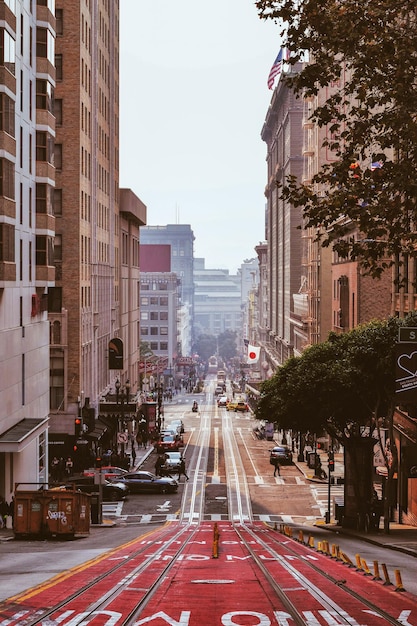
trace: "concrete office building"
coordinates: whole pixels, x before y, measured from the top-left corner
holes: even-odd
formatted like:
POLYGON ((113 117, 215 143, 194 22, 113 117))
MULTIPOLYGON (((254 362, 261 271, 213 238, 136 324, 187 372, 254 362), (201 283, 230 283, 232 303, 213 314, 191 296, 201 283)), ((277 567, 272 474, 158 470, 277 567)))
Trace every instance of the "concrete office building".
POLYGON ((195 326, 196 338, 201 334, 208 334, 217 336, 226 331, 236 331, 239 337, 242 331, 242 314, 241 281, 240 275, 230 275, 228 269, 205 269, 205 259, 197 258, 194 265, 195 301, 195 326))
POLYGON ((39 484, 46 482, 48 464, 47 437, 49 402, 49 324, 47 314, 47 289, 54 284, 53 245, 55 222, 52 212, 52 199, 54 187, 54 152, 55 121, 52 112, 52 93, 55 85, 54 44, 56 25, 53 2, 32 2, 9 0, 0 3, 0 92, 1 110, 0 153, 0 461, 0 494, 9 502, 15 482, 39 484))
MULTIPOLYGON (((191 322, 188 328, 189 336, 183 340, 183 350, 187 345, 191 346, 193 341, 194 321, 194 243, 195 237, 190 225, 186 224, 169 224, 155 226, 149 225, 141 228, 141 244, 160 245, 170 245, 171 249, 171 271, 177 274, 180 281, 180 305, 187 305, 188 311, 187 315, 191 322)), ((184 355, 190 354, 183 351, 184 355)))

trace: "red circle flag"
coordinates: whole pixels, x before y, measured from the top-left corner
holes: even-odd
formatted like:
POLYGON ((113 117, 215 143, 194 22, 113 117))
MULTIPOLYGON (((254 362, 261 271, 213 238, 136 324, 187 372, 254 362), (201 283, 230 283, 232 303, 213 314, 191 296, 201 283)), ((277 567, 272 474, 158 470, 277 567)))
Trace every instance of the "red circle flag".
POLYGON ((249 352, 249 355, 248 355, 250 359, 255 359, 256 357, 256 353, 252 351, 253 352, 249 352))

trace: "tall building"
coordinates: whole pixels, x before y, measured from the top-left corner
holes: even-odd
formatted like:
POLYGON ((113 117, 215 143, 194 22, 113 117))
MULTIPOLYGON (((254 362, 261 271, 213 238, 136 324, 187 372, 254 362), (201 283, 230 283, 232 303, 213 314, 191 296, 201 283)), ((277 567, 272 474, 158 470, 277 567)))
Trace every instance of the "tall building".
POLYGON ((53 244, 55 225, 52 209, 54 185, 54 151, 55 121, 52 111, 52 97, 55 84, 54 45, 56 24, 53 1, 33 2, 9 0, 0 3, 0 98, 1 102, 0 159, 0 480, 0 494, 9 500, 16 482, 37 484, 46 482, 48 463, 47 438, 49 402, 49 324, 47 314, 48 289, 54 285, 53 244))
POLYGON ((56 67, 55 110, 56 122, 55 157, 56 180, 54 195, 56 226, 55 256, 56 283, 49 293, 50 326, 54 329, 51 344, 51 402, 50 423, 51 451, 57 455, 74 434, 74 418, 86 408, 96 416, 101 397, 114 388, 117 379, 123 385, 130 379, 131 394, 137 393, 134 357, 131 346, 124 346, 124 359, 120 370, 109 369, 109 346, 111 340, 134 341, 120 325, 128 323, 129 316, 139 298, 139 280, 136 295, 128 293, 128 259, 138 268, 139 231, 129 230, 131 224, 138 225, 143 219, 144 205, 122 212, 119 191, 119 2, 78 0, 71 2, 56 0, 56 67))
POLYGON ((242 324, 241 276, 237 275, 230 275, 228 269, 213 269, 205 268, 205 260, 199 257, 195 262, 194 276, 195 288, 195 331, 197 337, 202 334, 207 334, 217 336, 226 331, 235 331, 241 336, 242 324))
POLYGON ((194 334, 194 245, 195 237, 190 225, 184 224, 167 224, 169 225, 147 226, 141 228, 141 244, 160 244, 171 245, 171 271, 177 274, 180 281, 180 303, 181 307, 187 306, 188 310, 187 317, 191 322, 188 327, 189 337, 184 340, 184 345, 192 345, 194 334))
POLYGON ((276 183, 283 183, 289 175, 294 175, 301 179, 303 171, 302 136, 302 124, 303 104, 281 80, 274 91, 261 134, 267 146, 267 154, 268 180, 265 192, 267 203, 266 236, 268 249, 267 256, 268 294, 269 303, 268 312, 268 339, 265 343, 267 361, 272 365, 275 360, 282 364, 294 354, 295 329, 296 325, 294 318, 294 295, 299 292, 301 285, 301 236, 299 228, 301 224, 301 210, 292 206, 281 198, 281 192, 276 183))

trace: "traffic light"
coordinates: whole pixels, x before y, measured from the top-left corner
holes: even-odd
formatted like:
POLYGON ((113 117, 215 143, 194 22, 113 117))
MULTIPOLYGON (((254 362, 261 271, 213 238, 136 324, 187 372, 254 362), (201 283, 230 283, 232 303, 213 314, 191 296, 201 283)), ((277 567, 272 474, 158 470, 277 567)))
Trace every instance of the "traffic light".
POLYGON ((74 433, 76 438, 80 438, 82 434, 82 418, 80 417, 76 417, 74 420, 74 433))
POLYGON ((96 468, 101 468, 102 466, 102 458, 100 457, 96 457, 95 464, 96 468))
POLYGON ((334 470, 335 465, 334 464, 334 454, 333 452, 329 452, 328 455, 328 468, 329 472, 333 472, 334 470))

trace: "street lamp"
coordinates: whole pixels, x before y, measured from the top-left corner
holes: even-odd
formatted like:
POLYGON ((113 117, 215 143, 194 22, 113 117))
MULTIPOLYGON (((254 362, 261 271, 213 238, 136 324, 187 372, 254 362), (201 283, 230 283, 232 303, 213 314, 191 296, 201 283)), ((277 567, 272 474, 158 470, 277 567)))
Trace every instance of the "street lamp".
POLYGON ((131 386, 130 381, 131 380, 127 379, 125 384, 125 388, 126 392, 127 403, 129 403, 130 399, 130 392, 131 386))

